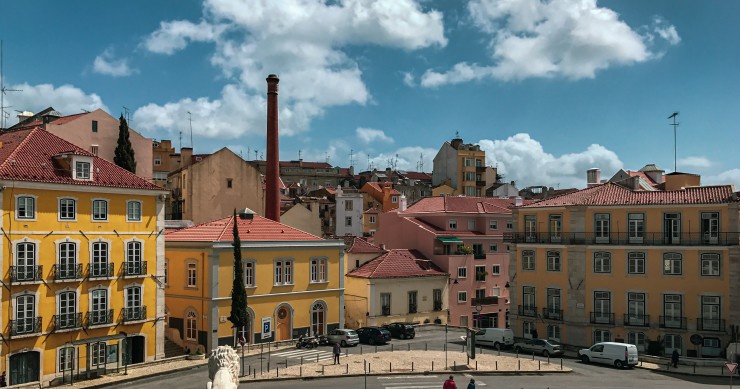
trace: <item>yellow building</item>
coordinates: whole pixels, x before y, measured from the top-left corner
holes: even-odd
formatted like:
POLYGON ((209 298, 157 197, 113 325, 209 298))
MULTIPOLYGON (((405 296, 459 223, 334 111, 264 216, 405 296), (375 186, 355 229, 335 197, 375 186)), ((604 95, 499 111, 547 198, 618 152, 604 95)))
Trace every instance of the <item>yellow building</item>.
POLYGON ((641 178, 629 179, 621 183, 592 184, 589 188, 520 207, 514 212, 515 230, 510 264, 511 284, 512 324, 516 336, 550 338, 572 345, 587 346, 600 341, 615 341, 636 344, 643 353, 670 355, 675 348, 684 356, 718 356, 731 339, 730 324, 740 322, 737 297, 740 290, 737 280, 740 269, 740 215, 738 197, 732 186, 699 186, 699 176, 673 172, 661 178, 656 186, 637 185, 641 178))
POLYGON ((139 363, 163 357, 164 329, 164 292, 157 279, 164 269, 163 203, 161 199, 165 191, 143 179, 39 128, 0 133, 0 199, 2 206, 0 256, 3 286, 0 290, 2 337, 0 345, 0 363, 10 385, 33 382, 45 385, 71 375, 89 376, 132 363, 139 363))
MULTIPOLYGON (((457 137, 450 142, 445 142, 433 159, 432 187, 436 188, 443 184, 449 185, 453 190, 453 195, 462 195, 472 197, 484 197, 487 185, 495 182, 495 169, 485 167, 486 160, 485 151, 481 149, 479 145, 465 144, 461 138, 457 137)), ((435 189, 435 194, 440 192, 440 189, 435 189)))
POLYGON ((290 340, 306 333, 326 334, 328 330, 343 327, 344 285, 343 240, 326 240, 254 214, 251 210, 244 210, 236 219, 241 243, 250 325, 245 334, 236 334, 231 322, 226 319, 230 316, 234 259, 233 244, 234 216, 167 233, 166 238, 167 257, 166 300, 169 322, 168 339, 192 350, 208 351, 220 345, 237 345, 237 335, 241 335, 250 343, 290 340))

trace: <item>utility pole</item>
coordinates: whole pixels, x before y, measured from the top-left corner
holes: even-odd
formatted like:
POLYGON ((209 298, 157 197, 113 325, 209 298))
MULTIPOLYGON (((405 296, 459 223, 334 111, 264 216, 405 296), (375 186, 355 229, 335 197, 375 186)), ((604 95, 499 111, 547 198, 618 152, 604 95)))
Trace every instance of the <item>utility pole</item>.
POLYGON ((677 111, 671 114, 668 118, 669 119, 673 118, 673 122, 668 124, 672 126, 673 126, 674 132, 674 172, 677 172, 677 126, 678 128, 679 124, 677 121, 677 117, 680 113, 677 111))

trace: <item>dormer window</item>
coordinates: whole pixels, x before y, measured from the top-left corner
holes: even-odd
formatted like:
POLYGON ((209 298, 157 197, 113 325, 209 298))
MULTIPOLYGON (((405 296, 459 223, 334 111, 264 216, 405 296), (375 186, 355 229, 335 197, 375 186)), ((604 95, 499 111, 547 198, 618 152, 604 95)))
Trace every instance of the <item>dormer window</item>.
POLYGON ((75 179, 82 180, 88 180, 92 177, 90 175, 91 163, 82 161, 76 161, 75 166, 75 179))

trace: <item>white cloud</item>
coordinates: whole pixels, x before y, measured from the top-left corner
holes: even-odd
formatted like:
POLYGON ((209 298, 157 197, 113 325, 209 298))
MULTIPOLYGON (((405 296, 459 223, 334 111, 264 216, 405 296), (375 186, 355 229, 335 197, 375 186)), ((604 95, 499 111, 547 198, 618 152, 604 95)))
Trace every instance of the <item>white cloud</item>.
MULTIPOLYGON (((549 1, 533 0, 502 1, 498 0, 471 0, 467 6, 474 26, 490 37, 489 52, 492 61, 492 65, 480 65, 461 62, 448 71, 427 70, 422 77, 421 86, 432 87, 465 82, 486 78, 505 80, 517 80, 536 77, 548 78, 557 77, 572 79, 593 78, 597 71, 618 65, 629 65, 660 57, 661 53, 653 53, 650 46, 654 43, 651 34, 640 35, 618 17, 617 13, 607 8, 597 6, 596 0, 555 0, 549 1)), ((670 44, 677 44, 680 40, 675 27, 656 17, 653 31, 670 44)))
POLYGON ((393 143, 394 139, 388 136, 381 130, 374 129, 368 128, 357 128, 356 133, 357 137, 363 142, 367 144, 375 142, 393 143))
POLYGON ((592 144, 584 151, 556 156, 545 151, 540 143, 525 133, 520 133, 503 140, 481 140, 479 144, 481 148, 486 151, 487 165, 497 166, 499 174, 505 175, 504 181, 516 181, 517 187, 522 188, 535 185, 543 185, 564 188, 574 187, 581 188, 585 186, 586 170, 596 167, 601 169, 603 178, 612 174, 623 166, 622 162, 614 152, 598 144, 592 144))
POLYGON ((135 73, 138 73, 138 69, 131 68, 128 63, 128 59, 123 58, 121 59, 116 59, 112 50, 107 48, 104 52, 96 57, 93 64, 93 71, 100 74, 113 76, 114 77, 128 76, 135 73))
POLYGON ((704 157, 694 156, 690 156, 678 160, 676 164, 682 168, 678 170, 685 169, 683 170, 692 169, 702 169, 711 167, 713 165, 711 161, 704 157))
MULTIPOLYGON (((44 84, 32 85, 24 83, 22 84, 11 85, 7 88, 22 90, 22 92, 12 93, 7 93, 5 97, 5 105, 21 111, 27 111, 38 112, 50 106, 65 115, 73 114, 83 112, 83 110, 91 111, 100 108, 109 111, 98 94, 92 93, 88 93, 72 85, 67 84, 56 87, 51 84, 44 84)), ((5 122, 8 126, 16 123, 14 119, 10 119, 5 122)))
POLYGON ((730 184, 734 185, 736 191, 740 191, 740 169, 736 168, 729 170, 725 171, 716 175, 708 176, 702 180, 702 184, 711 185, 725 185, 730 184))
POLYGON ((404 84, 410 87, 414 87, 415 85, 415 78, 413 74, 409 72, 404 72, 403 75, 403 80, 404 84))
POLYGON ((144 47, 148 50, 155 53, 170 55, 186 47, 189 41, 204 42, 216 40, 225 30, 227 26, 215 24, 215 25, 202 21, 198 24, 183 20, 161 22, 158 30, 149 35, 143 43, 144 47))

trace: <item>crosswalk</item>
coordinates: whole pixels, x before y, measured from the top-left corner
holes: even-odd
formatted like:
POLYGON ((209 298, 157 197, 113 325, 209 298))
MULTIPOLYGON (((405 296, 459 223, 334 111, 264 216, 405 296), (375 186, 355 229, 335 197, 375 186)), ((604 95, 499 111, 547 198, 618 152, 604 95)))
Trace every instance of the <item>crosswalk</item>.
MULTIPOLYGON (((439 389, 448 376, 426 375, 393 375, 391 376, 385 376, 377 377, 378 381, 384 388, 393 389, 439 389)), ((463 388, 467 386, 469 380, 472 376, 468 374, 456 375, 456 381, 458 388, 463 388)), ((476 381, 476 388, 486 386, 485 382, 476 381)))
POLYGON ((333 357, 331 352, 315 349, 308 350, 306 349, 297 349, 293 350, 290 350, 272 353, 272 357, 277 357, 291 359, 302 359, 307 362, 312 361, 316 361, 318 356, 319 361, 323 360, 332 359, 333 357))

